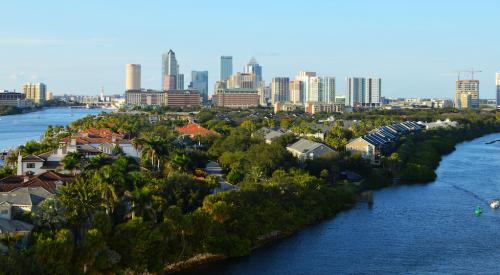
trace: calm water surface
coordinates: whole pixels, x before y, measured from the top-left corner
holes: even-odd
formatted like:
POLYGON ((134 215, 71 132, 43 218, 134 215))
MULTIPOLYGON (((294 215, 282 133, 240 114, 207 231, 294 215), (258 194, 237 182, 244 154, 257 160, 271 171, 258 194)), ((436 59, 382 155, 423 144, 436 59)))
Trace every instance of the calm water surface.
POLYGON ((312 226, 287 239, 282 240, 257 250, 251 256, 224 262, 195 272, 210 274, 410 274, 500 274, 500 210, 490 209, 486 201, 500 197, 500 143, 485 145, 486 140, 500 139, 500 134, 492 134, 457 146, 457 150, 443 159, 437 171, 438 179, 433 183, 423 185, 403 186, 387 188, 375 193, 375 202, 371 210, 364 204, 359 204, 354 208, 320 224, 312 226), (478 205, 482 207, 484 213, 479 217, 474 216, 474 208, 478 205))
POLYGON ((107 110, 99 109, 81 109, 59 108, 48 108, 40 111, 23 114, 4 116, 0 116, 0 150, 14 148, 31 140, 38 140, 46 130, 48 125, 63 125, 65 126, 74 121, 88 115, 94 115, 107 110))

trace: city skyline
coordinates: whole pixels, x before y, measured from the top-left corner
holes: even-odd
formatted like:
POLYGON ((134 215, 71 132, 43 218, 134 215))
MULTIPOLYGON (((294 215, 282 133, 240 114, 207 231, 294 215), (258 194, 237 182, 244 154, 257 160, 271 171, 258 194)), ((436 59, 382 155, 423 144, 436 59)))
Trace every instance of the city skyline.
MULTIPOLYGON (((227 55, 233 56, 233 73, 240 72, 253 56, 263 68, 263 78, 269 86, 273 77, 283 76, 292 79, 299 70, 312 71, 342 80, 346 77, 377 76, 384 80, 383 97, 454 97, 456 75, 453 71, 475 67, 483 71, 475 76, 481 83, 481 98, 496 98, 495 73, 500 70, 500 38, 494 35, 496 23, 495 13, 500 7, 500 3, 489 1, 474 3, 467 1, 442 1, 433 4, 433 9, 428 9, 427 1, 416 3, 399 3, 395 1, 380 1, 375 4, 367 1, 352 3, 313 1, 307 5, 300 5, 303 1, 288 2, 280 7, 284 11, 279 14, 271 13, 278 4, 261 1, 243 11, 225 1, 214 3, 196 3, 197 9, 190 10, 204 23, 206 30, 198 36, 191 35, 200 25, 187 22, 175 30, 166 23, 135 22, 124 15, 134 13, 138 16, 154 16, 165 11, 175 21, 187 14, 186 8, 195 2, 169 4, 176 13, 166 10, 167 3, 156 2, 142 3, 126 2, 117 9, 117 2, 103 3, 94 1, 68 6, 51 1, 40 3, 28 0, 31 9, 23 9, 14 3, 3 3, 5 16, 0 36, 0 89, 20 91, 23 84, 29 82, 45 82, 55 94, 74 93, 91 95, 99 93, 102 87, 109 93, 123 93, 125 80, 123 69, 124 64, 141 64, 143 88, 160 89, 161 55, 172 48, 181 67, 180 74, 189 75, 191 71, 209 71, 209 93, 212 94, 215 81, 219 80, 220 56, 227 55), (332 36, 324 43, 311 43, 312 37, 297 36, 279 40, 274 31, 279 28, 305 33, 309 36, 321 36, 328 30, 332 36), (314 18, 308 16, 297 22, 289 19, 294 15, 305 14, 319 4, 323 7, 314 18), (246 30, 248 43, 240 39, 229 39, 234 30, 246 30), (474 33, 473 39, 452 43, 464 33, 474 33), (248 23, 239 19, 248 14, 258 14, 257 18, 248 23), (216 28, 225 20, 234 21, 239 24, 226 24, 222 33, 216 28), (35 12, 43 12, 45 18, 42 23, 32 18, 35 12), (426 90, 415 84, 416 78, 425 80, 426 90), (343 11, 329 17, 328 10, 343 11), (473 13, 473 20, 460 19, 473 13), (95 20, 87 20, 86 14, 92 14, 95 20), (21 21, 17 14, 25 14, 21 21), (218 40, 222 43, 207 43, 218 40)), ((347 95, 344 81, 338 81, 336 89, 338 95, 347 95)))

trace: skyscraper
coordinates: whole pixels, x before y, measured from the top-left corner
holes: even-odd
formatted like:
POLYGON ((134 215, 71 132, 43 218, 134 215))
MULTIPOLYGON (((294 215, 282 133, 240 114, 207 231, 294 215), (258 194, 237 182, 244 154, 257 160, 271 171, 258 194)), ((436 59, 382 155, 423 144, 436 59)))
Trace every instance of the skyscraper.
POLYGON ((455 107, 459 109, 475 109, 479 108, 479 80, 457 80, 456 83, 455 107))
POLYGON ((278 102, 285 102, 289 101, 289 83, 290 81, 288 77, 276 77, 272 79, 272 88, 271 92, 272 94, 271 99, 272 97, 272 103, 274 104, 278 102))
POLYGON ((291 80, 289 85, 290 95, 290 101, 295 104, 300 104, 304 103, 304 84, 302 81, 298 80, 291 80))
POLYGON ((257 83, 255 74, 237 72, 236 74, 229 76, 226 80, 226 85, 228 89, 240 88, 255 89, 257 88, 257 83))
POLYGON ((176 89, 179 90, 183 90, 184 88, 184 74, 178 74, 176 78, 176 89))
POLYGON ((379 78, 366 78, 365 82, 366 84, 366 90, 364 96, 364 103, 363 101, 364 106, 369 107, 376 107, 380 106, 381 102, 380 103, 381 97, 381 79, 379 78))
POLYGON ((357 77, 347 77, 346 80, 347 97, 346 98, 346 106, 355 107, 361 106, 364 100, 364 94, 366 90, 366 82, 365 78, 357 77))
POLYGON ((205 103, 206 103, 208 99, 208 71, 192 71, 191 76, 191 83, 190 88, 199 91, 202 96, 204 104, 205 103))
POLYGON ((497 109, 500 109, 500 72, 497 72, 496 75, 496 103, 497 109))
POLYGON ((321 77, 320 78, 320 93, 319 100, 320 102, 329 103, 334 103, 335 101, 336 89, 336 82, 335 77, 323 76, 321 77))
POLYGON ((312 101, 313 97, 311 97, 309 89, 310 87, 310 78, 316 76, 316 73, 314 72, 299 71, 299 75, 297 75, 295 79, 301 81, 303 84, 304 94, 303 103, 312 101))
POLYGON ((252 57, 245 67, 244 70, 245 73, 253 74, 257 75, 256 76, 257 83, 260 83, 262 80, 262 66, 260 66, 254 57, 252 57))
POLYGON ((45 102, 46 98, 46 85, 43 83, 27 83, 22 86, 23 93, 26 95, 26 99, 28 99, 32 100, 37 104, 41 104, 45 102))
POLYGON ((127 64, 126 67, 126 91, 129 90, 140 90, 141 88, 141 65, 139 64, 127 64))
POLYGON ((183 87, 183 76, 179 77, 179 66, 176 59, 175 54, 172 50, 169 50, 168 53, 162 55, 162 86, 164 90, 168 90, 169 87, 174 87, 173 89, 178 89, 178 84, 182 84, 183 87), (172 86, 172 82, 173 81, 174 85, 172 86), (178 78, 182 78, 182 79, 178 79, 178 78), (172 78, 173 75, 173 80, 172 78))
POLYGON ((223 81, 233 74, 233 63, 232 56, 221 56, 220 69, 220 80, 223 81))

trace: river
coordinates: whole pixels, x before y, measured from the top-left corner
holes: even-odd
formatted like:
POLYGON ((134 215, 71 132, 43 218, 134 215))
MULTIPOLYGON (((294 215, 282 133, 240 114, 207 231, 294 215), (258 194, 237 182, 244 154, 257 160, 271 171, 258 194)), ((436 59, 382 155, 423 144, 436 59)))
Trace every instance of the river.
POLYGON ((39 140, 49 125, 63 125, 65 126, 74 121, 89 115, 93 115, 109 110, 97 109, 72 109, 66 107, 62 108, 47 108, 40 111, 14 115, 0 116, 0 150, 9 149, 14 148, 25 143, 30 140, 39 140))
POLYGON ((500 142, 486 146, 485 141, 500 139, 500 134, 497 133, 459 144, 456 151, 444 157, 436 172, 438 177, 434 183, 418 185, 391 187, 375 192, 373 208, 368 208, 366 204, 360 203, 352 209, 341 213, 334 218, 307 228, 288 238, 278 241, 254 251, 250 256, 226 261, 202 268, 198 272, 208 274, 408 274, 500 274, 499 255, 496 249, 500 247, 500 209, 496 210, 490 209, 487 203, 489 199, 500 197, 500 142), (474 208, 479 205, 483 210, 483 214, 477 218, 474 214, 474 208))

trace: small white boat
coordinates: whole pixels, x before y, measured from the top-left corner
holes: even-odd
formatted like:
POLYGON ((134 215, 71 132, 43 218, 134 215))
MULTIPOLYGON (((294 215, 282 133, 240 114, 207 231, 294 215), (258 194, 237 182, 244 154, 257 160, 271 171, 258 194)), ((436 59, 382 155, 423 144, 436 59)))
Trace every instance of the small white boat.
POLYGON ((496 199, 494 199, 490 201, 490 207, 494 209, 498 208, 499 206, 500 208, 500 200, 496 199))

